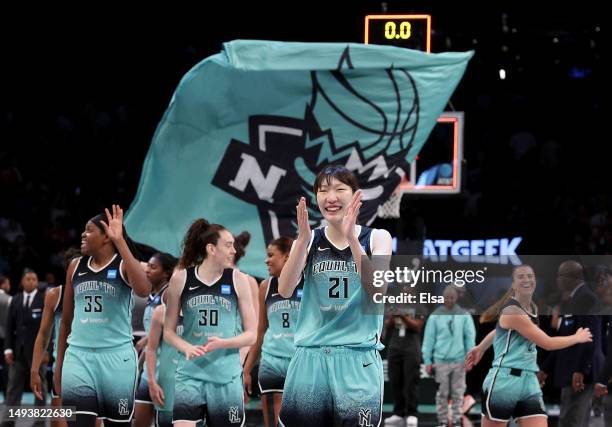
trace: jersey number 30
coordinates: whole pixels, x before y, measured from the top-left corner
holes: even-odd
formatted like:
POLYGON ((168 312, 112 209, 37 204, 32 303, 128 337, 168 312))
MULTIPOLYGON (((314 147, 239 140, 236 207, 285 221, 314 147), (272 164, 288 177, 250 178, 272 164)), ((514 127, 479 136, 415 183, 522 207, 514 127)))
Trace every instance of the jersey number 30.
POLYGON ((199 311, 201 315, 199 322, 199 326, 218 326, 218 310, 214 309, 200 309, 199 311))

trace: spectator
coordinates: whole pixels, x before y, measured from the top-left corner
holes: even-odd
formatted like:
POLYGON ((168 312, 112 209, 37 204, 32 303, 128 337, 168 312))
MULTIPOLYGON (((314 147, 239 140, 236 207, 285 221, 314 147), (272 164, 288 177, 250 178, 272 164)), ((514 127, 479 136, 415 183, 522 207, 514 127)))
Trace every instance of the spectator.
POLYGON ((546 359, 538 376, 542 383, 550 373, 554 373, 554 384, 561 389, 561 409, 559 418, 561 427, 571 427, 588 426, 594 387, 594 382, 603 364, 603 356, 601 346, 601 320, 592 314, 599 311, 597 297, 585 283, 582 265, 574 261, 565 261, 559 266, 557 278, 558 285, 562 291, 569 292, 569 298, 561 304, 561 316, 557 335, 564 336, 572 335, 580 328, 589 328, 592 333, 593 338, 592 342, 580 344, 553 352, 546 359))
POLYGON ((434 375, 438 388, 436 395, 436 406, 439 426, 444 426, 448 425, 448 400, 452 398, 452 426, 461 426, 462 408, 463 398, 466 387, 464 360, 466 354, 475 344, 475 338, 476 332, 471 315, 457 304, 458 294, 457 289, 453 286, 447 286, 443 292, 444 304, 436 309, 429 317, 426 324, 422 350, 424 363, 428 374, 434 375))
MULTIPOLYGON (((10 292, 10 282, 9 278, 0 273, 0 348, 4 348, 5 333, 5 328, 7 319, 7 315, 11 299, 10 292)), ((6 370, 4 364, 0 360, 0 391, 4 391, 6 383, 6 370)))
MULTIPOLYGON (((21 284, 23 291, 17 294, 11 301, 6 324, 4 350, 5 361, 9 368, 9 375, 6 393, 6 406, 20 406, 23 390, 25 384, 29 384, 29 376, 32 360, 34 343, 40 325, 44 303, 44 293, 38 290, 38 276, 33 270, 25 269, 22 275, 21 284)), ((14 421, 4 421, 1 426, 5 427, 14 425, 14 421)), ((40 406, 45 405, 45 400, 36 399, 36 404, 40 406)), ((43 381, 43 396, 46 396, 46 381, 43 381)), ((41 367, 41 375, 44 379, 45 370, 44 363, 41 367)))
MULTIPOLYGON (((420 336, 424 323, 426 310, 418 304, 410 304, 399 308, 385 323, 386 328, 391 328, 388 358, 388 372, 393 392, 394 405, 393 415, 385 420, 385 425, 390 426, 396 425, 401 426, 416 427, 418 422, 417 413, 418 396, 417 391, 420 374, 421 352, 420 336)), ((410 287, 406 286, 403 292, 410 292, 410 287)))
POLYGON ((0 273, 0 341, 4 340, 5 334, 5 327, 7 318, 8 308, 11 300, 10 291, 11 287, 9 278, 0 273))

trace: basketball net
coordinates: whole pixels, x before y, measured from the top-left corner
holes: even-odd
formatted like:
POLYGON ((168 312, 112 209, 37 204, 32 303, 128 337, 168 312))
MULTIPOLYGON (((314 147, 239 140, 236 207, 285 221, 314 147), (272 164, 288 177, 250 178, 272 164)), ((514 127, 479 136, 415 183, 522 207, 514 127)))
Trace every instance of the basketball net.
POLYGON ((403 194, 399 186, 393 191, 388 200, 379 206, 378 205, 377 214, 378 218, 387 219, 400 218, 400 208, 402 196, 403 194))

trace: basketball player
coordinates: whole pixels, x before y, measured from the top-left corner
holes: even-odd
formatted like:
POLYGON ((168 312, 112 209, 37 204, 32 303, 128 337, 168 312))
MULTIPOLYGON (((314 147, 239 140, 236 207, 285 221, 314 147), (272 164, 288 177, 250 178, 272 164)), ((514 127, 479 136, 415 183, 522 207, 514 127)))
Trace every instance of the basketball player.
POLYGON ((279 278, 278 292, 284 297, 291 297, 299 282, 303 280, 303 294, 295 336, 296 351, 289 365, 280 415, 280 425, 294 427, 320 425, 376 425, 380 424, 383 386, 382 361, 378 352, 383 321, 382 314, 363 314, 362 309, 362 298, 367 298, 371 290, 366 280, 362 280, 362 255, 391 255, 391 235, 385 231, 356 225, 362 195, 355 176, 343 166, 326 166, 316 177, 314 187, 318 207, 328 225, 311 231, 305 199, 301 198, 297 207, 298 236, 279 278))
MULTIPOLYGON (((151 398, 154 403, 156 411, 156 427, 172 427, 172 411, 174 403, 175 376, 178 363, 181 356, 176 348, 166 343, 162 340, 164 319, 166 308, 165 302, 161 305, 155 308, 152 315, 149 333, 149 338, 146 349, 147 353, 146 358, 147 369, 149 373, 148 380, 148 386, 151 398)), ((182 316, 180 316, 177 325, 177 335, 181 336, 183 331, 182 316)))
MULTIPOLYGON (((57 351, 62 311, 63 296, 65 287, 61 285, 50 289, 45 294, 44 307, 41 322, 34 346, 30 379, 30 385, 33 392, 39 400, 43 400, 42 389, 42 381, 40 375, 40 367, 45 357, 50 340, 52 332, 54 345, 53 351, 54 363, 52 369, 54 376, 56 371, 57 351)), ((64 267, 68 268, 69 263, 81 252, 72 248, 67 250, 64 257, 65 261, 64 267)), ((52 407, 61 407, 61 399, 52 384, 52 407)), ((53 418, 51 422, 52 427, 66 427, 66 421, 53 418)), ((46 374, 46 368, 42 371, 46 374)))
POLYGON ((547 427, 547 416, 537 375, 538 370, 536 345, 550 351, 559 350, 573 345, 593 341, 589 328, 579 328, 574 335, 550 337, 538 327, 537 308, 532 300, 536 285, 535 275, 530 265, 522 265, 514 268, 512 274, 512 286, 503 298, 482 314, 481 322, 486 322, 499 318, 496 327, 480 344, 470 351, 466 357, 466 368, 470 369, 479 362, 483 354, 493 342, 495 356, 492 366, 483 384, 482 417, 482 425, 486 427, 503 427, 513 418, 523 427, 547 427))
POLYGON ((133 303, 132 292, 142 297, 149 296, 151 285, 134 254, 133 243, 127 236, 123 224, 123 210, 117 205, 112 205, 112 214, 107 210, 88 221, 82 234, 81 249, 83 256, 71 262, 67 272, 58 350, 56 389, 61 394, 63 406, 76 406, 76 420, 68 424, 79 427, 94 427, 97 418, 102 418, 106 427, 130 422, 132 417, 137 374, 137 357, 132 341, 131 312, 133 303))
MULTIPOLYGON (((162 298, 172 275, 177 262, 175 258, 168 254, 158 252, 152 255, 148 262, 145 270, 147 277, 152 285, 152 292, 147 301, 143 316, 143 323, 146 335, 137 344, 136 349, 138 351, 146 347, 150 330, 150 324, 154 309, 162 304, 162 298)), ((135 427, 149 427, 153 421, 154 413, 154 406, 149 392, 148 379, 148 371, 145 354, 145 364, 143 368, 136 394, 135 401, 135 427)))
MULTIPOLYGON (((248 231, 244 231, 234 237, 234 247, 236 252, 234 256, 234 261, 232 268, 238 269, 239 260, 246 254, 246 247, 250 240, 250 234, 248 231)), ((251 297, 255 314, 259 313, 258 302, 259 304, 258 295, 258 285, 256 279, 248 274, 244 273, 249 283, 249 286, 251 290, 251 297)), ((242 347, 239 349, 240 355, 240 361, 243 367, 251 347, 242 347)), ((243 327, 241 319, 238 323, 238 328, 236 334, 237 335, 243 332, 243 327)))
POLYGON ((232 268, 235 252, 233 235, 221 225, 208 223, 205 219, 198 219, 190 227, 185 237, 178 271, 172 277, 168 291, 168 300, 163 332, 165 341, 185 355, 179 362, 176 373, 173 415, 173 422, 176 427, 192 427, 199 421, 204 419, 208 427, 244 425, 244 407, 239 348, 253 345, 256 338, 256 320, 248 282, 245 276, 237 270, 232 268), (183 334, 180 338, 176 332, 181 310, 183 317, 183 334), (236 335, 240 315, 245 332, 236 335))
POLYGON ((302 291, 301 287, 296 288, 290 299, 284 299, 278 292, 278 278, 288 258, 293 239, 287 237, 281 237, 268 244, 266 263, 271 277, 263 281, 259 290, 259 311, 257 340, 247 358, 244 368, 244 382, 248 393, 252 393, 251 371, 262 353, 258 376, 258 384, 260 389, 264 423, 266 427, 278 424, 283 390, 288 366, 295 349, 293 342, 302 291), (274 416, 274 422, 270 423, 268 411, 268 396, 272 397, 274 416))

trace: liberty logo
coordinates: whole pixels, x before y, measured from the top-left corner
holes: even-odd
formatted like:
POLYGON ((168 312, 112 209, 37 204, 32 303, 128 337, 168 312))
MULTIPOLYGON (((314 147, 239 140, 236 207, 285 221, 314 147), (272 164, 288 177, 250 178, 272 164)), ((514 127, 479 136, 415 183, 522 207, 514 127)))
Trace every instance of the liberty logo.
MULTIPOLYGON (((399 183, 404 171, 410 170, 405 158, 413 147, 415 135, 420 123, 420 101, 415 81, 407 70, 396 68, 382 70, 371 78, 388 87, 389 99, 380 99, 380 91, 372 92, 371 80, 353 78, 350 51, 348 46, 341 56, 336 70, 310 71, 312 85, 310 101, 306 103, 303 115, 296 117, 268 115, 249 116, 248 143, 232 138, 212 180, 213 185, 245 202, 257 206, 265 242, 286 235, 295 235, 295 205, 300 196, 305 196, 309 207, 316 206, 316 198, 311 189, 317 172, 328 164, 342 164, 356 175, 364 192, 363 205, 360 210, 360 223, 368 224, 375 219, 378 206, 387 199, 399 183)), ((315 208, 309 211, 311 226, 318 226, 323 217, 315 208)))
POLYGON ((118 411, 120 416, 125 416, 129 414, 128 407, 128 399, 119 399, 118 411))
POLYGON ((229 410, 229 422, 232 423, 240 423, 241 421, 241 419, 239 415, 238 407, 236 406, 231 406, 229 410))
POLYGON ((359 424, 357 424, 361 427, 374 427, 371 423, 371 410, 369 409, 360 409, 359 414, 359 424))

